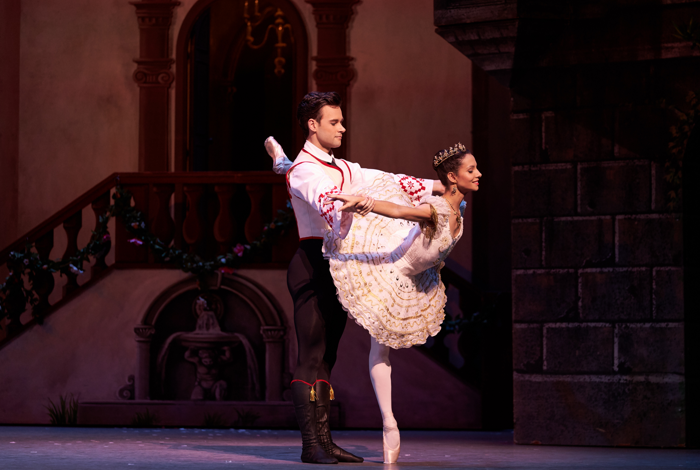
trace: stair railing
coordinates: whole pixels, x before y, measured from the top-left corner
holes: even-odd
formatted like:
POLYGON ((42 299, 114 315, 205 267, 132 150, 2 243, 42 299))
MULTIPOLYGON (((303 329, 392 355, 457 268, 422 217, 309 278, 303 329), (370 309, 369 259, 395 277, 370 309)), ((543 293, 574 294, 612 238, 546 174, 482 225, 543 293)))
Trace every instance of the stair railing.
MULTIPOLYGON (((265 171, 252 172, 181 172, 115 173, 106 178, 45 221, 0 251, 0 276, 4 279, 8 272, 22 267, 12 265, 11 252, 24 250, 28 243, 41 260, 48 260, 54 247, 54 232, 63 229, 67 240, 62 259, 68 259, 78 251, 78 240, 83 228, 82 211, 89 208, 94 212, 96 223, 111 204, 111 197, 118 185, 132 194, 132 205, 144 215, 149 230, 165 244, 200 255, 204 260, 229 252, 239 243, 246 243, 259 238, 265 223, 272 221, 280 209, 286 207, 287 195, 284 176, 265 171)), ((25 302, 6 302, 6 322, 0 333, 0 341, 15 336, 32 324, 42 321, 45 316, 112 269, 147 268, 169 268, 173 266, 157 262, 144 246, 130 243, 131 235, 118 219, 111 234, 111 245, 97 255, 86 274, 69 273, 57 300, 49 302, 57 297, 55 287, 59 277, 58 273, 39 273, 32 281, 32 287, 38 299, 33 306, 25 302)), ((259 255, 248 266, 285 269, 296 247, 297 237, 293 228, 274 246, 269 254, 259 255)))

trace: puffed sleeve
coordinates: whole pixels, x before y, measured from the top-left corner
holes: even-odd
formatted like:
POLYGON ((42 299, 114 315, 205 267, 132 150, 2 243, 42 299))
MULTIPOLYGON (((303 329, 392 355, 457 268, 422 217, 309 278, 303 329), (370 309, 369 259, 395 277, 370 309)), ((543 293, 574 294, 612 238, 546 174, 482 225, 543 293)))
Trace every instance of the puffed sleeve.
POLYGON ((420 205, 423 201, 425 197, 432 195, 434 181, 401 174, 394 174, 372 169, 365 169, 353 162, 347 162, 351 168, 352 174, 352 183, 353 193, 358 189, 364 187, 369 187, 376 178, 380 178, 386 175, 391 176, 401 188, 410 198, 414 206, 420 205))
POLYGON ((300 163, 292 168, 287 174, 288 186, 291 194, 303 200, 313 207, 326 222, 334 233, 341 238, 346 237, 352 225, 353 213, 342 212, 338 210, 343 204, 340 200, 329 204, 325 204, 330 195, 342 193, 339 189, 320 167, 312 163, 300 163))

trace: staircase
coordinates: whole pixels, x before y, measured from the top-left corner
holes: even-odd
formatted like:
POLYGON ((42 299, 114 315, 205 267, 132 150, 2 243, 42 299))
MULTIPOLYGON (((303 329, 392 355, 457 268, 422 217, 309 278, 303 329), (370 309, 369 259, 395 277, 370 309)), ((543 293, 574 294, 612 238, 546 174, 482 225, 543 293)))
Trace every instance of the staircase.
MULTIPOLYGON (((234 245, 257 239, 261 234, 264 224, 272 220, 280 209, 286 206, 287 195, 284 177, 270 172, 154 172, 150 173, 113 173, 44 222, 0 251, 0 278, 4 279, 9 272, 23 268, 13 264, 9 253, 23 250, 30 243, 41 260, 60 258, 67 259, 77 253, 80 241, 88 242, 91 235, 90 227, 83 227, 83 219, 97 219, 104 214, 118 185, 132 194, 132 205, 144 214, 149 229, 164 243, 208 259, 231 250, 234 245), (56 239, 61 239, 61 254, 57 253, 56 239)), ((4 327, 0 332, 0 349, 9 340, 47 316, 93 284, 111 270, 140 268, 169 269, 170 265, 158 263, 145 247, 128 243, 131 238, 121 222, 117 221, 110 226, 111 244, 95 258, 93 263, 85 273, 67 273, 64 281, 58 273, 41 273, 31 281, 39 301, 32 307, 22 299, 8 303, 6 312, 0 312, 0 318, 7 317, 4 327)), ((285 268, 296 247, 296 229, 292 228, 268 256, 249 265, 285 268)), ((31 282, 25 277, 25 286, 31 282)))

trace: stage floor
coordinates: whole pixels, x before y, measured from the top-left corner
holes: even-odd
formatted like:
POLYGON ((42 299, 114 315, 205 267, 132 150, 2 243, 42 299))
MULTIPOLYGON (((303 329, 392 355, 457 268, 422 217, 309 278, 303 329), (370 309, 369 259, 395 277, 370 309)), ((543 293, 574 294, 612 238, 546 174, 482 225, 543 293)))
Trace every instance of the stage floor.
MULTIPOLYGON (((73 428, 0 426, 0 470, 43 469, 89 470, 102 469, 138 469, 159 470, 195 469, 199 470, 232 468, 245 469, 319 468, 319 466, 303 464, 299 461, 300 440, 298 431, 248 430, 94 428, 73 428)), ((700 468, 700 450, 525 446, 512 444, 512 432, 404 431, 402 435, 401 457, 395 468, 542 469, 657 469, 700 468)), ((334 433, 334 439, 341 446, 365 458, 364 464, 340 464, 345 467, 382 467, 381 431, 347 431, 334 433)))

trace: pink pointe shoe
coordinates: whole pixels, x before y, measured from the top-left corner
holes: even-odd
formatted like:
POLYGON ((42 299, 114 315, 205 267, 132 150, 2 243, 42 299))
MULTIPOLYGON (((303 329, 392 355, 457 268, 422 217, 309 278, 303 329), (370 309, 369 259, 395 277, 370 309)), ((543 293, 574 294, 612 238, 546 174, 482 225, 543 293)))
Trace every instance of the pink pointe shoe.
POLYGON ((398 431, 398 427, 396 426, 391 427, 387 426, 383 426, 383 446, 384 464, 392 464, 397 462, 399 456, 400 450, 400 441, 395 449, 390 449, 388 445, 386 440, 386 436, 387 432, 392 431, 398 431))

